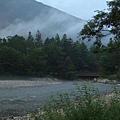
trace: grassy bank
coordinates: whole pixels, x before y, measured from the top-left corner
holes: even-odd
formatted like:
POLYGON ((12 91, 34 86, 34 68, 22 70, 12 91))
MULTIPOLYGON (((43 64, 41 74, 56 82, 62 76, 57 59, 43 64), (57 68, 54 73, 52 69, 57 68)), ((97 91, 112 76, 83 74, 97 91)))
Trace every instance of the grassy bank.
POLYGON ((38 112, 37 115, 33 115, 33 118, 36 120, 120 120, 120 90, 115 88, 112 94, 102 95, 99 93, 98 89, 97 89, 92 86, 84 85, 80 86, 76 85, 76 89, 75 91, 71 91, 68 95, 68 93, 61 93, 56 97, 58 98, 52 96, 51 101, 48 106, 43 107, 43 110, 38 112))

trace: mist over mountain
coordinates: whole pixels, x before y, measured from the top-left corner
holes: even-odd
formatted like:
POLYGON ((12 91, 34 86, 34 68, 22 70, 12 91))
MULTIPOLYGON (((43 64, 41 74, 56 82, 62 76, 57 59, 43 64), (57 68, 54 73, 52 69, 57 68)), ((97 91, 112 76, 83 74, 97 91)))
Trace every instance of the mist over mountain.
POLYGON ((49 6, 43 4, 34 0, 0 0, 0 37, 4 37, 11 36, 16 34, 21 35, 26 37, 27 36, 29 31, 31 31, 34 36, 36 32, 38 29, 41 33, 43 38, 56 36, 55 35, 58 33, 61 36, 66 33, 68 37, 70 37, 75 40, 77 39, 77 34, 82 28, 85 21, 81 19, 75 17, 63 12, 49 6))

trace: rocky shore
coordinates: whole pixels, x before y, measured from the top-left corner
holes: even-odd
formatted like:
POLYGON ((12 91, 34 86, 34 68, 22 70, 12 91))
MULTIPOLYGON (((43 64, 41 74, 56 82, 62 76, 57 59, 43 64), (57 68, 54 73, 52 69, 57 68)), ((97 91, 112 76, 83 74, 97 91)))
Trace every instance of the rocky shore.
MULTIPOLYGON (((7 89, 12 88, 27 87, 41 86, 55 84, 60 84, 63 82, 57 79, 43 78, 33 78, 28 80, 22 80, 24 79, 20 80, 0 80, 0 89, 7 89)), ((15 117, 13 116, 5 117, 1 117, 0 120, 34 120, 33 116, 32 118, 31 115, 26 113, 26 115, 22 116, 15 117)), ((97 83, 95 82, 100 83, 106 83, 104 84, 110 83, 115 83, 116 85, 117 81, 113 80, 112 82, 110 80, 106 79, 94 78, 95 79, 91 82, 97 83)), ((113 94, 109 93, 111 94, 107 95, 107 97, 109 97, 113 94)))
POLYGON ((4 117, 0 118, 0 120, 34 120, 34 118, 32 118, 28 113, 28 115, 16 117, 11 116, 9 117, 4 117))
POLYGON ((61 81, 55 78, 54 79, 48 78, 32 78, 28 80, 22 80, 24 79, 18 80, 0 80, 0 89, 6 89, 13 88, 24 87, 28 87, 41 86, 55 84, 60 84, 61 82, 61 81))
POLYGON ((98 83, 111 84, 115 84, 120 83, 116 80, 110 80, 106 78, 94 78, 93 81, 94 83, 98 83))
MULTIPOLYGON (((30 87, 39 86, 43 86, 55 84, 60 84, 63 82, 55 78, 50 78, 44 77, 46 78, 31 78, 26 80, 26 79, 13 80, 5 79, 6 80, 0 79, 0 89, 11 89, 25 87, 30 87)), ((30 114, 27 114, 23 116, 13 117, 15 116, 4 117, 0 117, 0 120, 34 120, 34 118, 32 118, 30 114)))

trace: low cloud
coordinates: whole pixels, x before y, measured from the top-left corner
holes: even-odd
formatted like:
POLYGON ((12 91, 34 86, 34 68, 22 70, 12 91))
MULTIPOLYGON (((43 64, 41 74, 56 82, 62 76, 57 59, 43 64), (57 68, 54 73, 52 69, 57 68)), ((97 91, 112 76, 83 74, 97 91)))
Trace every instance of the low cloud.
POLYGON ((53 37, 58 33, 61 37, 63 34, 67 34, 68 37, 72 37, 71 38, 76 40, 77 38, 77 34, 82 28, 85 21, 76 19, 73 17, 69 16, 69 15, 58 12, 50 11, 50 14, 46 16, 45 14, 41 14, 33 19, 33 20, 27 22, 25 21, 17 20, 16 19, 14 23, 9 25, 3 29, 1 29, 0 36, 0 37, 4 38, 2 37, 12 36, 16 34, 21 35, 25 37, 27 37, 29 31, 31 31, 33 35, 35 35, 37 30, 39 30, 41 33, 44 40, 47 37, 53 37))

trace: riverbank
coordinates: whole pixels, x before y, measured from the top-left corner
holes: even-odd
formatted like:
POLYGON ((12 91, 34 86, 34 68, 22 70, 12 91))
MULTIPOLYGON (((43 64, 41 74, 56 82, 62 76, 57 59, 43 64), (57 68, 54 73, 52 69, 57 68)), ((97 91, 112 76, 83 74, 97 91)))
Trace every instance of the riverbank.
POLYGON ((30 102, 31 106, 32 106, 31 102, 27 100, 27 96, 29 100, 30 99, 38 99, 36 98, 40 95, 39 94, 36 90, 34 94, 35 95, 31 95, 33 91, 30 92, 28 89, 36 88, 37 87, 39 88, 47 86, 51 86, 57 85, 62 83, 62 81, 55 78, 46 78, 48 77, 42 78, 32 78, 16 77, 12 78, 6 77, 2 77, 4 78, 0 78, 0 109, 0 120, 3 118, 1 116, 8 116, 3 120, 15 119, 20 120, 24 118, 24 120, 26 120, 27 117, 28 119, 28 115, 26 116, 26 112, 24 111, 20 112, 22 108, 23 109, 24 109, 24 105, 28 102, 26 101, 30 102), (15 116, 13 115, 9 117, 8 118, 9 114, 15 114, 15 116), (20 104, 20 110, 18 106, 18 105, 20 104), (26 96, 25 98, 24 94, 25 92, 26 96), (15 117, 17 114, 19 117, 15 117), (28 92, 25 91, 28 90, 28 92), (20 117, 21 115, 23 117, 20 117), (8 94, 7 92, 8 90, 8 94), (24 114, 25 116, 23 116, 24 114), (14 92, 15 91, 17 92, 14 92))
MULTIPOLYGON (((50 95, 55 95, 59 93, 68 92, 70 92, 70 89, 74 90, 75 88, 74 84, 73 86, 74 81, 64 81, 56 79, 44 78, 33 78, 31 79, 8 80, 0 80, 0 100, 1 112, 4 113, 5 117, 10 111, 10 114, 8 114, 12 117, 8 117, 3 120, 25 120, 30 119, 31 116, 29 114, 25 114, 30 112, 28 111, 29 112, 26 111, 30 109, 33 110, 38 108, 45 103, 47 102, 45 101, 50 99, 50 95), (15 117, 18 116, 20 117, 15 117), (19 113, 21 114, 18 114, 19 113)), ((107 91, 105 90, 111 91, 111 85, 107 84, 98 83, 94 83, 92 84, 96 87, 102 92, 107 91)), ((89 79, 86 83, 85 80, 77 80, 76 83, 79 83, 77 84, 82 85, 83 83, 90 84, 93 82, 90 80, 89 79)), ((2 117, 2 114, 1 115, 2 117)))
POLYGON ((92 82, 94 83, 98 83, 111 84, 119 84, 120 83, 120 79, 119 81, 117 80, 110 80, 106 78, 94 78, 92 82))
POLYGON ((6 79, 2 80, 0 80, 0 89, 5 89, 14 88, 25 87, 29 87, 42 86, 54 84, 60 84, 63 82, 59 80, 54 78, 54 79, 49 78, 45 77, 47 78, 36 78, 24 79, 10 80, 6 79))

